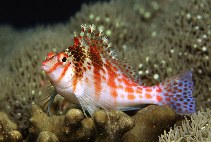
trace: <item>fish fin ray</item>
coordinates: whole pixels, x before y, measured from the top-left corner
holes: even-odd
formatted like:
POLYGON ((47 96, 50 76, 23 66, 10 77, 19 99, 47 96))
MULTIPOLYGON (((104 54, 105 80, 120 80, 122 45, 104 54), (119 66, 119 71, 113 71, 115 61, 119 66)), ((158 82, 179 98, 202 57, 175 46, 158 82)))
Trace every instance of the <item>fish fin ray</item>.
MULTIPOLYGON (((86 109, 90 115, 93 116, 94 112, 95 111, 99 109, 99 108, 103 108, 104 110, 108 110, 108 108, 112 108, 113 107, 109 105, 109 104, 102 100, 99 100, 99 101, 94 98, 86 93, 78 94, 77 93, 75 94, 82 108, 84 115, 87 116, 85 112, 86 109)), ((94 91, 92 91, 93 93, 89 93, 89 94, 93 94, 94 93, 94 91)))
MULTIPOLYGON (((133 67, 130 64, 123 60, 119 61, 117 58, 116 52, 115 51, 108 39, 104 36, 103 35, 102 29, 98 29, 98 31, 96 30, 96 26, 94 25, 90 25, 82 24, 81 27, 81 32, 78 36, 76 32, 76 34, 74 40, 74 45, 69 47, 71 51, 71 48, 83 48, 89 53, 89 57, 94 57, 94 59, 92 58, 91 60, 95 67, 99 68, 100 70, 102 67, 102 66, 106 67, 109 73, 110 72, 116 72, 115 68, 129 78, 131 79, 129 80, 142 84, 139 77, 138 79, 137 77, 137 73, 133 67)), ((115 75, 115 73, 110 73, 113 74, 115 75)))
POLYGON ((193 97, 192 96, 193 86, 192 75, 191 71, 189 71, 175 77, 167 79, 167 80, 163 82, 158 85, 162 90, 163 91, 159 94, 161 95, 163 99, 162 98, 161 104, 166 104, 173 108, 178 114, 187 114, 194 113, 195 111, 195 101, 193 97))
POLYGON ((118 110, 125 111, 138 110, 142 108, 143 107, 135 106, 131 107, 133 106, 129 107, 118 107, 118 110))
POLYGON ((55 89, 50 82, 51 81, 46 81, 44 86, 41 89, 41 95, 36 95, 36 96, 35 100, 37 104, 43 108, 48 114, 51 114, 50 109, 51 106, 57 93, 55 89))
POLYGON ((38 101, 38 103, 49 99, 52 94, 53 94, 55 90, 53 85, 48 81, 47 81, 45 85, 41 88, 41 95, 37 95, 35 99, 37 103, 38 101))

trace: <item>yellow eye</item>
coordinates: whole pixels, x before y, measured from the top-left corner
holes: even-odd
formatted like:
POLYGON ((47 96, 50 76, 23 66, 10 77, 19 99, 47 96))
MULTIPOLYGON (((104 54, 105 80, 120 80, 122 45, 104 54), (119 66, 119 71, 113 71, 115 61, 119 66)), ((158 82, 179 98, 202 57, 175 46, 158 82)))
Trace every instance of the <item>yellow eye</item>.
POLYGON ((61 63, 66 63, 67 61, 68 55, 66 53, 62 52, 63 53, 59 53, 58 56, 58 61, 61 63))

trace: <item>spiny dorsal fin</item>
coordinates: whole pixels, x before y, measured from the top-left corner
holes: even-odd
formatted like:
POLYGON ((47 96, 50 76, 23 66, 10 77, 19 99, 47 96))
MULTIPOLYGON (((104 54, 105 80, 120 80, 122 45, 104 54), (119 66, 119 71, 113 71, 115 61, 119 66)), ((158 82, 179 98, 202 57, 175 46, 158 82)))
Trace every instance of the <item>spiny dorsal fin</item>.
POLYGON ((112 61, 113 66, 115 66, 127 77, 131 79, 131 81, 133 81, 139 84, 139 85, 143 85, 143 82, 141 81, 140 74, 139 76, 135 70, 135 68, 125 61, 119 62, 121 61, 115 60, 112 61))
POLYGON ((135 69, 126 62, 122 61, 121 62, 117 60, 117 56, 113 48, 112 49, 112 44, 108 42, 108 39, 104 36, 103 35, 103 30, 101 29, 96 30, 96 26, 92 24, 92 25, 81 24, 81 31, 78 35, 75 31, 74 44, 67 49, 67 54, 74 57, 75 56, 84 56, 83 62, 80 62, 80 64, 86 65, 87 61, 91 61, 92 65, 100 70, 104 67, 111 68, 112 71, 115 71, 114 67, 115 68, 118 70, 132 81, 139 83, 141 82, 139 76, 137 79, 137 75, 135 69), (80 52, 84 53, 81 55, 78 53, 80 52), (113 66, 113 67, 109 67, 109 66, 113 66), (81 50, 76 50, 79 49, 81 50), (78 52, 73 52, 76 51, 78 52), (75 54, 77 55, 72 55, 75 54))

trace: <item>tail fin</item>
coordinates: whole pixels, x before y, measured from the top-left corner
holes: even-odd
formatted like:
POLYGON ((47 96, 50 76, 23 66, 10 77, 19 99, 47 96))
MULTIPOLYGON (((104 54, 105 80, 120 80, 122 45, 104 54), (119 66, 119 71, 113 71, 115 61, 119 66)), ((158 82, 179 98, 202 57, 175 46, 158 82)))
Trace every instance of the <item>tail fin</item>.
POLYGON ((161 95, 163 99, 162 99, 161 103, 164 104, 166 104, 173 108, 177 113, 182 114, 187 114, 194 113, 195 111, 195 101, 192 95, 193 88, 192 73, 189 71, 177 76, 169 79, 159 84, 160 89, 162 90, 160 95, 161 95))

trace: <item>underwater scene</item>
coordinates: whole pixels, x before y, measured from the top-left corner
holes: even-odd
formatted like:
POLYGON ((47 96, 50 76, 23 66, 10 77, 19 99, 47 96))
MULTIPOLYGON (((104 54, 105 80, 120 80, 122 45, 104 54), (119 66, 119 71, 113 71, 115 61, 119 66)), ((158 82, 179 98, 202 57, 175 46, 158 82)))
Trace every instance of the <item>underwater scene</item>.
MULTIPOLYGON (((44 24, 38 22, 32 26, 23 26, 19 29, 11 23, 0 23, 0 117, 0 142, 211 142, 211 9, 211 0, 105 0, 103 1, 91 1, 81 2, 81 7, 65 20, 44 24)), ((70 8, 75 7, 70 4, 70 8)))

